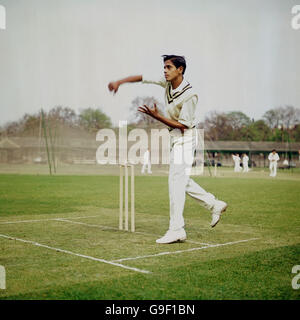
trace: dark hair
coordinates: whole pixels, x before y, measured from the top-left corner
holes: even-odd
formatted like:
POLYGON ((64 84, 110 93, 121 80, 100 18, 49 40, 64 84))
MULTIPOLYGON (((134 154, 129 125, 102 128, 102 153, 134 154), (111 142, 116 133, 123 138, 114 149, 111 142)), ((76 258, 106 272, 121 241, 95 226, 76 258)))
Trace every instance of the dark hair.
POLYGON ((173 64, 174 64, 176 68, 179 68, 181 66, 183 67, 183 71, 182 74, 184 74, 186 67, 186 63, 185 58, 184 56, 170 55, 162 55, 163 59, 164 62, 168 60, 171 60, 173 64))
POLYGON ((276 153, 276 149, 273 149, 272 152, 275 151, 276 153))

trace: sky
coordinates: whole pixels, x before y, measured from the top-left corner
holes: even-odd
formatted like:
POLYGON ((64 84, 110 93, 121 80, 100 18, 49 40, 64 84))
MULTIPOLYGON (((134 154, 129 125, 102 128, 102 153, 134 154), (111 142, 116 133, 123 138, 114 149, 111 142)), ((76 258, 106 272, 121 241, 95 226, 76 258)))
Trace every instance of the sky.
POLYGON ((293 17, 292 8, 300 1, 288 0, 150 0, 0 0, 6 14, 6 29, 0 29, 0 125, 18 120, 26 113, 37 113, 40 109, 49 110, 56 106, 70 107, 77 112, 86 108, 99 108, 109 116, 114 124, 130 118, 129 110, 133 99, 138 96, 153 96, 163 103, 164 93, 161 87, 139 83, 122 85, 115 96, 106 89, 109 82, 131 75, 147 74, 156 79, 163 75, 163 63, 161 55, 166 54, 185 55, 187 63, 185 77, 197 91, 199 98, 197 113, 200 121, 212 111, 224 112, 240 111, 255 119, 260 119, 267 110, 280 106, 289 105, 300 108, 300 29, 293 29, 291 23, 293 17))

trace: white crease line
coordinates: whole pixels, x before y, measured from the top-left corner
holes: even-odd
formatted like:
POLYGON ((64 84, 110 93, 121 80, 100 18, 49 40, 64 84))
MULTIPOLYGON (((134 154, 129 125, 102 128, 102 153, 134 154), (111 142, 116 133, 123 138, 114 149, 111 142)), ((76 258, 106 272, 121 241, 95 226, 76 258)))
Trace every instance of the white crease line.
MULTIPOLYGON (((53 221, 60 221, 83 225, 91 227, 95 227, 101 229, 119 230, 118 228, 106 226, 90 224, 72 221, 68 219, 70 219, 74 220, 75 219, 81 219, 99 217, 99 215, 96 215, 92 216, 75 217, 69 218, 52 218, 46 219, 26 220, 22 220, 12 221, 0 222, 0 226, 2 224, 8 224, 27 223, 34 222, 53 221)), ((198 244, 203 245, 210 245, 212 244, 206 243, 204 243, 191 240, 186 240, 186 242, 198 244)), ((143 232, 135 231, 136 234, 140 234, 159 237, 158 235, 151 234, 143 232)))
POLYGON ((97 258, 90 256, 85 255, 76 253, 70 251, 44 245, 36 242, 13 237, 2 234, 0 234, 0 237, 12 240, 14 240, 22 242, 31 244, 36 246, 41 247, 60 252, 65 253, 92 260, 116 266, 133 271, 147 274, 152 273, 149 271, 140 269, 123 265, 115 262, 97 258))
MULTIPOLYGON (((79 219, 92 218, 99 217, 99 213, 98 215, 88 216, 83 216, 75 217, 71 217, 71 219, 79 219)), ((66 219, 68 218, 64 218, 62 219, 66 219)))
POLYGON ((173 251, 167 252, 162 252, 157 254, 140 256, 134 257, 124 258, 113 260, 110 261, 112 262, 118 262, 132 260, 142 259, 147 258, 160 256, 167 255, 177 254, 182 253, 195 251, 204 249, 208 248, 217 247, 235 244, 239 243, 246 242, 259 239, 260 238, 253 238, 251 239, 241 240, 233 242, 229 242, 222 244, 209 245, 207 246, 192 248, 184 250, 173 251))
POLYGON ((115 230, 119 230, 118 228, 106 226, 98 225, 89 224, 85 223, 72 221, 64 218, 57 218, 54 220, 58 221, 67 222, 69 223, 82 225, 92 227, 96 227, 102 229, 108 229, 115 230))
MULTIPOLYGON (((67 222, 75 224, 83 225, 85 226, 94 227, 98 228, 103 229, 120 230, 118 228, 106 226, 90 224, 85 223, 81 222, 76 222, 63 218, 58 218, 54 220, 60 221, 67 222)), ((136 231, 133 233, 138 234, 146 235, 150 236, 154 236, 158 237, 158 235, 151 234, 143 232, 136 231)), ((191 240, 187 240, 184 242, 188 242, 203 245, 210 245, 212 244, 198 242, 191 240)))
MULTIPOLYGON (((28 220, 24 220, 10 221, 0 222, 0 224, 11 224, 24 223, 37 222, 50 221, 54 221, 60 219, 68 219, 66 218, 50 218, 48 219, 42 219, 28 220)), ((86 218, 99 217, 99 215, 95 216, 90 216, 78 217, 74 217, 70 219, 82 219, 86 218)))

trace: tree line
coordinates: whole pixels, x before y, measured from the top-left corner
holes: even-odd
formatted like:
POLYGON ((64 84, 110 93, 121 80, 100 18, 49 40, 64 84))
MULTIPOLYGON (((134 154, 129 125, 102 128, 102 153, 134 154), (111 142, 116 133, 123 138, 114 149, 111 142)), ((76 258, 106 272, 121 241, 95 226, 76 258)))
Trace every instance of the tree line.
MULTIPOLYGON (((219 140, 250 141, 255 141, 300 142, 300 109, 293 106, 288 105, 271 109, 265 112, 261 119, 255 120, 240 111, 224 112, 213 111, 207 114, 203 122, 198 125, 199 128, 204 128, 205 139, 215 141, 219 140)), ((68 107, 56 106, 44 114, 49 124, 63 126, 75 131, 79 131, 83 133, 94 134, 100 129, 105 128, 113 128, 112 122, 109 116, 104 113, 100 108, 88 108, 81 110, 78 114, 72 109, 68 107)), ((34 114, 30 114, 26 113, 20 120, 7 123, 0 128, 0 136, 39 136, 41 128, 41 110, 34 114)), ((137 97, 131 102, 129 124, 128 129, 139 127, 147 128, 164 126, 159 123, 150 117, 137 111, 137 107, 145 104, 152 106, 155 102, 159 110, 163 113, 163 105, 153 97, 137 97)))
POLYGON ((20 120, 7 123, 0 128, 0 134, 7 136, 39 136, 41 129, 42 116, 43 114, 48 124, 53 127, 57 127, 69 128, 70 130, 90 133, 94 133, 103 128, 112 128, 112 123, 110 117, 105 114, 100 108, 88 108, 81 110, 79 114, 69 107, 57 106, 47 112, 41 109, 40 111, 34 114, 30 114, 26 113, 20 120))
POLYGON ((243 113, 238 111, 226 112, 219 112, 213 111, 206 116, 204 123, 200 124, 205 130, 205 138, 212 140, 258 141, 295 142, 300 141, 300 109, 292 106, 281 106, 267 111, 263 114, 262 119, 254 120, 243 113))

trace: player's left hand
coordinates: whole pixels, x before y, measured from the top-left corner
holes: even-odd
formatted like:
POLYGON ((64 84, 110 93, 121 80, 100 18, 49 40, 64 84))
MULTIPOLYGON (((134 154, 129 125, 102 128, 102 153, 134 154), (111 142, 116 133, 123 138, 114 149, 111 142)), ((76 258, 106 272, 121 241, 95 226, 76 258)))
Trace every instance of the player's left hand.
POLYGON ((159 113, 156 105, 155 102, 153 108, 151 108, 146 105, 144 105, 138 108, 138 112, 139 111, 143 113, 145 113, 149 115, 154 118, 158 118, 156 117, 160 114, 159 113))

